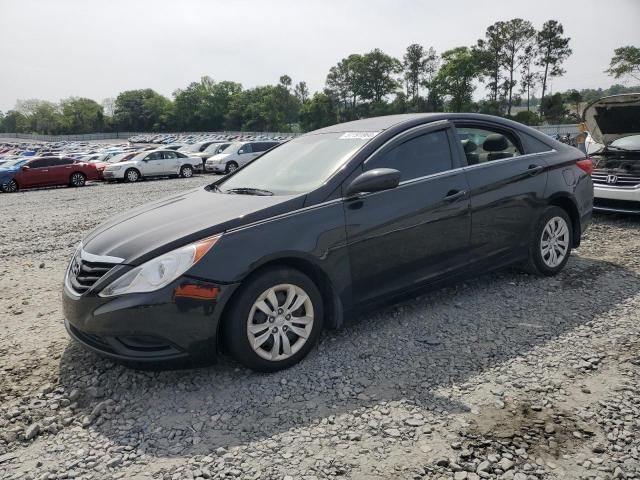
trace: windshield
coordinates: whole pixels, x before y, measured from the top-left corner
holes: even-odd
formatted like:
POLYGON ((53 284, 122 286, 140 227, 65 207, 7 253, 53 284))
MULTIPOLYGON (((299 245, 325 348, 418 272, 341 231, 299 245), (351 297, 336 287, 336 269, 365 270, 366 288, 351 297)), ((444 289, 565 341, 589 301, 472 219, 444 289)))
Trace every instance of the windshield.
POLYGON ((19 167, 21 166, 29 160, 26 159, 18 159, 14 160, 9 160, 3 163, 0 167, 1 168, 10 168, 19 167))
POLYGON ((210 145, 203 151, 210 153, 215 151, 221 144, 222 143, 214 143, 210 145))
POLYGON ((633 136, 624 137, 616 140, 611 143, 611 147, 618 148, 626 150, 640 150, 640 135, 631 135, 633 136))
POLYGON ((360 135, 350 135, 342 133, 308 135, 296 138, 269 151, 229 178, 218 185, 223 192, 235 189, 254 189, 267 191, 277 195, 294 194, 308 192, 320 186, 334 173, 358 150, 372 138, 370 136, 360 135))

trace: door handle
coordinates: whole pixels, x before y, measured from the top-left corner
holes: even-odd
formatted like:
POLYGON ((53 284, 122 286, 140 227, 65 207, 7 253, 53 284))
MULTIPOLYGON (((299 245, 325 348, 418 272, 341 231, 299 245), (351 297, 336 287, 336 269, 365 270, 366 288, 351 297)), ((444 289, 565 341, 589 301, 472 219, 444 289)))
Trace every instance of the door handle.
POLYGON ((545 166, 543 166, 532 164, 531 166, 530 164, 527 170, 528 175, 533 176, 543 171, 544 167, 545 166))
POLYGON ((453 202, 465 196, 467 192, 463 190, 460 191, 456 190, 450 190, 444 198, 445 201, 449 202, 453 202))
POLYGON ((41 171, 43 172, 48 172, 49 170, 48 169, 44 169, 44 170, 41 171))

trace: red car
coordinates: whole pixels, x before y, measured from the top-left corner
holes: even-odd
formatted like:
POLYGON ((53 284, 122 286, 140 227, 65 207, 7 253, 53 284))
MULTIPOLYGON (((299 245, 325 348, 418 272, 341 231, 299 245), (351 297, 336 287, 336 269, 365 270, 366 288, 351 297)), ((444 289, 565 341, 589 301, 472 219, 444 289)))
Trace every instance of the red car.
POLYGON ((16 172, 12 179, 2 185, 5 192, 16 191, 21 188, 43 187, 48 186, 68 185, 74 187, 80 187, 84 185, 87 180, 99 180, 100 176, 98 171, 95 165, 83 162, 78 162, 71 158, 63 157, 37 157, 26 161, 16 172))

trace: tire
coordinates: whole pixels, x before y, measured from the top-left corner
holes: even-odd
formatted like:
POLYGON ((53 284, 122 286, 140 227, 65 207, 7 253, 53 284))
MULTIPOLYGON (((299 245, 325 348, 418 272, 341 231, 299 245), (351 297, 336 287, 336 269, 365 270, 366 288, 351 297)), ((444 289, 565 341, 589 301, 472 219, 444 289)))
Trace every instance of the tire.
POLYGON ((13 179, 1 185, 0 184, 0 188, 3 192, 8 193, 13 193, 18 191, 19 190, 19 186, 16 180, 14 179, 13 179))
POLYGON ((230 161, 232 162, 228 162, 225 167, 225 173, 227 174, 231 173, 237 169, 238 169, 238 165, 236 162, 230 161))
POLYGON ((85 185, 86 181, 86 176, 80 172, 76 172, 71 175, 70 180, 70 186, 75 187, 81 187, 85 185))
POLYGON ((180 177, 185 178, 191 178, 193 175, 193 168, 189 165, 185 165, 181 167, 180 172, 180 177))
POLYGON ((137 169, 133 168, 129 168, 131 169, 126 170, 124 174, 124 181, 127 183, 134 183, 140 180, 140 173, 137 169))
POLYGON ((308 354, 318 340, 323 326, 324 314, 321 294, 314 282, 301 272, 290 268, 279 267, 267 270, 250 279, 235 296, 227 311, 222 330, 222 338, 231 355, 239 362, 255 371, 272 372, 287 368, 297 363, 308 354), (274 309, 270 299, 273 291, 279 309, 274 309), (289 305, 294 310, 287 310, 285 304, 289 305), (253 343, 261 342, 254 348, 253 343), (273 315, 265 314, 273 311, 273 315))
POLYGON ((527 272, 542 276, 554 276, 564 268, 570 256, 573 243, 573 235, 571 219, 565 210, 556 206, 548 206, 537 222, 529 247, 529 257, 524 267, 527 272))

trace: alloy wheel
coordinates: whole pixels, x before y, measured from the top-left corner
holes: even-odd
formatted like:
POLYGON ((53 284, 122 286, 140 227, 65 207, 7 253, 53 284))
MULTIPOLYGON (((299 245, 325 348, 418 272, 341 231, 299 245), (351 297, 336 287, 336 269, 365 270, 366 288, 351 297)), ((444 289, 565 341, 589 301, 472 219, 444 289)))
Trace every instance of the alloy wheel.
POLYGON ((16 181, 12 179, 1 186, 3 191, 9 193, 13 193, 17 191, 18 190, 18 186, 16 181))
POLYGON ((247 335, 252 349, 261 357, 270 361, 279 361, 287 359, 298 352, 304 345, 311 334, 313 328, 314 318, 313 304, 308 294, 300 287, 290 284, 280 284, 267 289, 256 299, 249 313, 247 320, 247 335))
POLYGON ((233 172, 238 168, 236 164, 235 163, 231 163, 227 165, 226 169, 228 173, 232 173, 233 172))
POLYGON ((185 178, 189 178, 193 176, 193 171, 191 167, 183 167, 182 170, 182 176, 185 178))
POLYGON ((73 186, 78 187, 80 187, 84 185, 85 181, 84 177, 82 174, 78 173, 74 173, 71 178, 71 182, 73 186))
POLYGON ((550 268, 554 268, 560 265, 564 260, 569 249, 569 229, 565 219, 557 216, 551 218, 544 227, 541 237, 540 244, 540 250, 543 262, 550 268))

